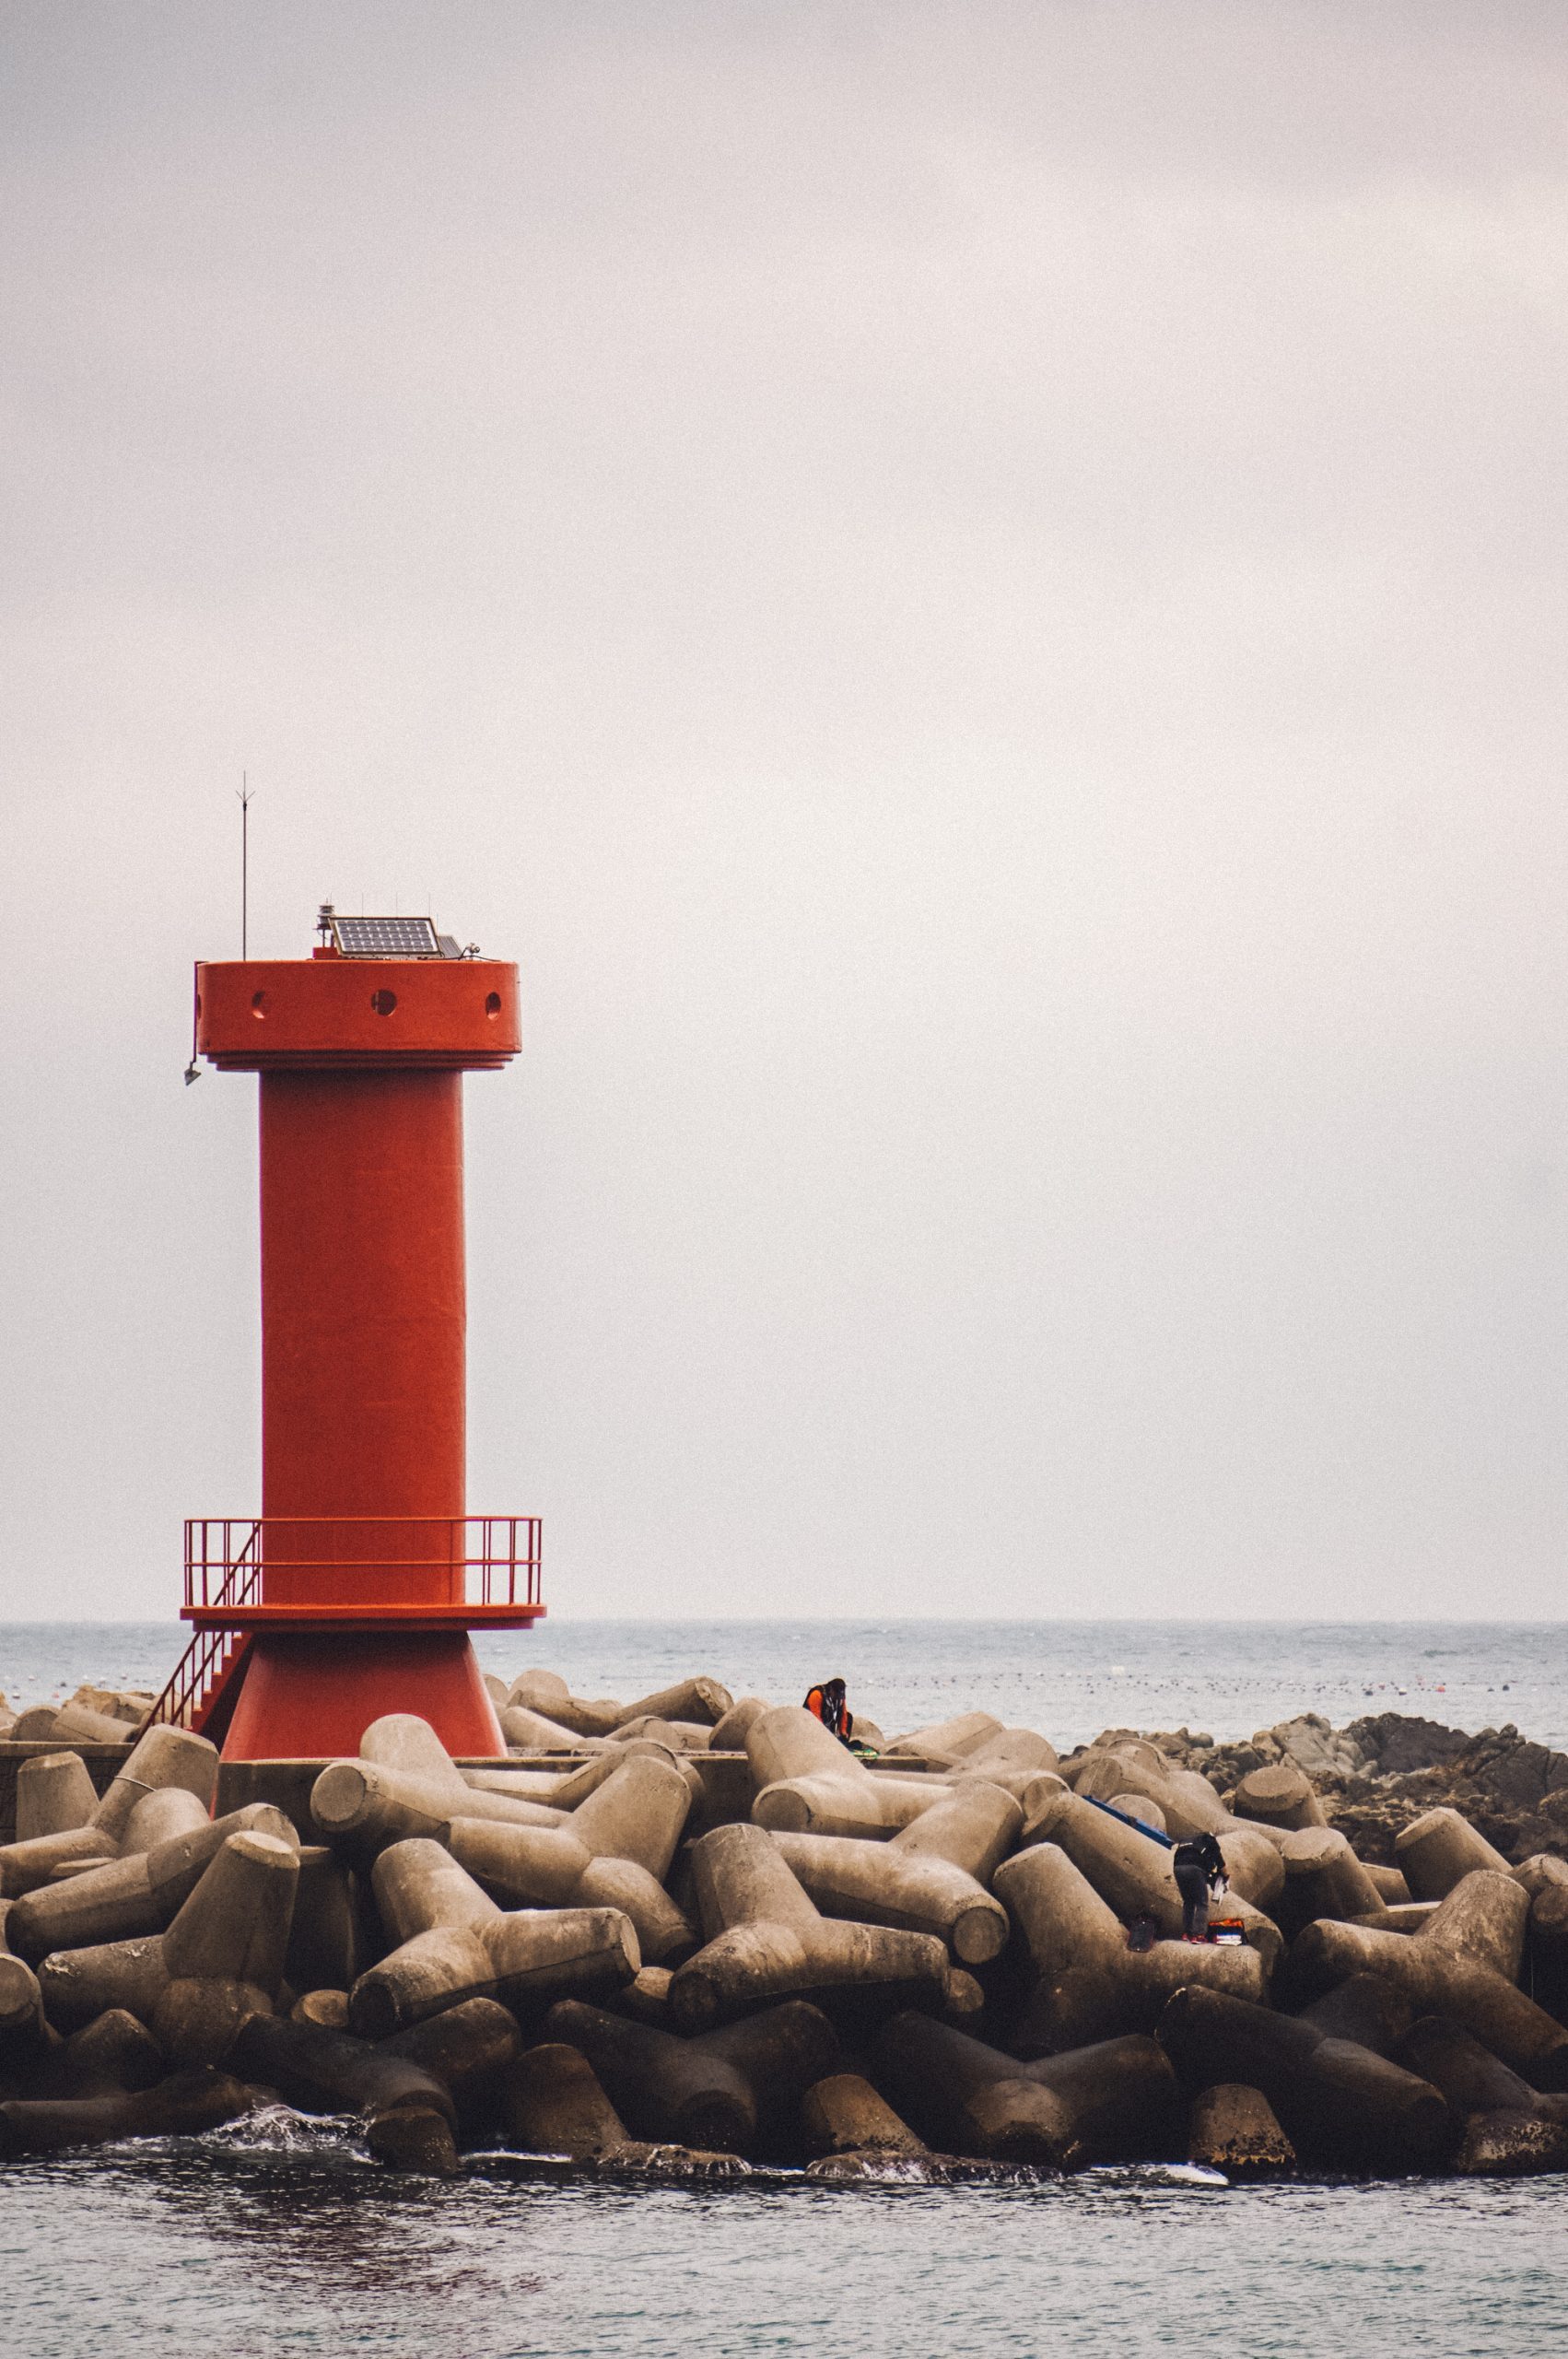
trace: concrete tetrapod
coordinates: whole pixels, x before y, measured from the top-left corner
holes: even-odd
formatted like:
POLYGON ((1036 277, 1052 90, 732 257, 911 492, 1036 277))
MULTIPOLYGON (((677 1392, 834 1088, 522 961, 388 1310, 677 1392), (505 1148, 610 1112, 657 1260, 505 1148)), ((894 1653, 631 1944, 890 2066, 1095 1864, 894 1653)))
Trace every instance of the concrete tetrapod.
POLYGON ((1354 2042, 1391 2060, 1414 2017, 1409 1998, 1381 1976, 1363 1972, 1349 1977, 1300 2011, 1300 2019, 1331 2038, 1354 2042))
POLYGON ((708 1723, 673 1720, 650 1713, 623 1722, 615 1731, 609 1743, 621 1746, 639 1737, 661 1743, 675 1756, 710 1749, 713 1731, 708 1723))
POLYGON ((80 2097, 0 2101, 0 2158, 61 2151, 132 2137, 193 2134, 211 2130, 252 2109, 251 2092, 227 2074, 207 2069, 179 2072, 141 2092, 122 2091, 80 2097))
POLYGON ((954 1960, 968 1966, 990 1961, 1005 1947, 1011 1930, 1006 1910, 974 1876, 940 1857, 899 1852, 896 1838, 892 1843, 776 1832, 770 1837, 811 1901, 828 1917, 919 1932, 942 1941, 954 1960))
POLYGON ((1021 1839, 1024 1848, 1047 1843, 1059 1847, 1124 1923, 1141 1913, 1152 1914, 1162 1934, 1180 1934, 1184 1912, 1166 1848, 1071 1792, 1047 1794, 1040 1808, 1026 1819, 1021 1839))
POLYGON ((559 1789, 587 1766, 597 1761, 607 1747, 579 1747, 570 1760, 532 1766, 520 1764, 504 1767, 459 1766, 458 1774, 462 1784, 473 1791, 486 1792, 522 1801, 556 1804, 559 1789))
POLYGON ((99 1800, 92 1780, 80 1755, 70 1751, 25 1759, 19 1766, 17 1786, 16 1840, 24 1841, 85 1827, 91 1822, 99 1800))
POLYGON ((30 2066, 49 2039, 40 1985, 29 1966, 10 1952, 6 1938, 7 1909, 5 1903, 0 1907, 0 2082, 30 2066))
POLYGON ((90 1825, 0 1846, 0 1897, 14 1898, 47 1885, 58 1868, 76 1860, 100 1860, 107 1853, 112 1857, 119 1848, 90 1825))
POLYGON ((796 1998, 703 2034, 699 2042, 707 2055, 737 2070, 753 2093, 757 2113, 756 2155, 784 2163, 795 2159, 799 2147, 801 2108, 807 2088, 843 2065, 837 2034, 824 2012, 808 2002, 796 1998))
POLYGON ((1441 2166, 1453 2142, 1452 2118, 1439 2092, 1415 2075, 1352 2042, 1328 2037, 1312 2025, 1193 1985, 1175 1992, 1161 2016, 1156 2036, 1194 2093, 1227 2078, 1261 2090, 1302 2158, 1314 2165, 1397 2176, 1429 2173, 1441 2166))
POLYGON ((842 2061, 832 2027, 815 2007, 792 2000, 742 2022, 689 2040, 571 2001, 551 2009, 543 2027, 548 2038, 568 2043, 585 2055, 615 2109, 638 2138, 750 2156, 765 2149, 788 2150, 805 2090, 842 2061))
POLYGON ((24 2098, 75 2097, 147 2090, 167 2077, 169 2068, 163 2052, 148 2029, 124 2011, 108 2011, 68 2037, 40 2048, 29 2069, 5 2077, 4 2095, 24 2098))
POLYGON ((549 1832, 453 1819, 448 1827, 447 1847, 494 1897, 514 1907, 537 1905, 618 1907, 631 1919, 643 1957, 654 1963, 675 1963, 696 1947, 696 1934, 661 1884, 690 1809, 691 1794, 685 1779, 668 1761, 654 1754, 621 1758, 559 1828, 549 1832))
POLYGON ((348 1994, 345 1989, 322 1988, 307 1991, 298 1998, 290 2011, 290 2021, 330 2030, 346 2032, 348 2028, 348 1994))
POLYGON ((171 1980, 163 1965, 162 1936, 156 1934, 53 1953, 42 1961, 38 1970, 38 1985, 49 2024, 62 2033, 83 2027, 105 2011, 124 2009, 150 2028, 159 2001, 171 1980))
POLYGON ((930 2159, 930 2150, 864 2078, 856 2072, 839 2072, 819 2081, 807 2090, 802 2102, 802 2118, 807 2149, 814 2157, 871 2153, 913 2159, 930 2159))
POLYGON ((1112 2039, 1027 2065, 945 2024, 906 2010, 884 2025, 872 2051, 875 2083, 903 2115, 944 2152, 1066 2170, 1102 2161, 1160 2158, 1179 2152, 1180 2108, 1175 2073, 1157 2042, 1141 2036, 1112 2039))
POLYGON ((589 2060, 578 2047, 558 2040, 530 2047, 501 2076, 499 2095, 504 2127, 510 2144, 523 2152, 545 2155, 558 2154, 578 2162, 598 2160, 628 2144, 627 2130, 602 2086, 589 2060))
POLYGON ((528 1827, 560 1827, 568 1815, 559 1806, 471 1788, 454 1772, 450 1781, 369 1760, 345 1758, 327 1765, 311 1789, 310 1812, 315 1826, 325 1840, 363 1857, 391 1843, 424 1837, 444 1842, 453 1817, 475 1818, 528 1827))
POLYGON ((48 2019, 59 2029, 76 2028, 109 2008, 123 2007, 154 2028, 159 2006, 173 1981, 227 1983, 258 1987, 271 2001, 281 1980, 298 1880, 298 1855, 292 1841, 249 1829, 224 1837, 173 1916, 167 1933, 53 1951, 40 1964, 39 1981, 48 2019))
POLYGON ((372 1881, 382 1921, 399 1945, 357 1979, 350 1993, 350 2025, 358 2036, 379 2039, 473 1996, 497 1998, 509 2006, 543 2006, 568 1991, 609 1992, 632 1978, 641 1966, 634 1929, 622 1912, 609 1908, 576 1908, 505 1913, 437 1842, 415 1838, 391 1846, 377 1860, 372 1881))
POLYGON ((181 2063, 216 2065, 223 2060, 243 2025, 255 2013, 270 2013, 283 1977, 298 1877, 298 1858, 293 1842, 264 1833, 246 1832, 227 1837, 163 1936, 160 1960, 168 1981, 155 2003, 150 2025, 165 2053, 181 2063))
POLYGON ((554 1718, 553 1706, 569 1701, 571 1692, 568 1682, 557 1673, 535 1666, 514 1678, 505 1695, 505 1701, 554 1718))
POLYGON ((756 1718, 746 1733, 745 1746, 757 1792, 751 1812, 757 1825, 778 1830, 874 1839, 907 1826, 915 1816, 945 1797, 949 1790, 939 1780, 914 1776, 872 1775, 813 1715, 798 1707, 778 1707, 756 1718))
POLYGON ((284 1978, 299 1993, 325 1988, 345 1991, 369 1961, 373 1936, 362 1886, 347 1861, 326 1846, 310 1844, 299 1847, 300 1877, 284 1978))
POLYGON ((86 1859, 112 1859, 121 1852, 135 1811, 146 1796, 164 1788, 184 1788, 207 1809, 216 1791, 217 1755, 216 1747, 185 1731, 159 1725, 138 1741, 86 1825, 0 1847, 0 1896, 18 1897, 46 1885, 58 1867, 86 1859))
POLYGON ((1419 1931, 1420 1937, 1455 1955, 1489 1967, 1514 1981, 1521 1970, 1530 1910, 1529 1895, 1512 1873, 1476 1870, 1462 1879, 1434 1908, 1419 1931))
POLYGON ((1013 1795, 983 1776, 965 1776, 953 1784, 944 1794, 891 1838, 885 1848, 905 1858, 935 1858, 963 1871, 983 1885, 989 1884, 997 1867, 1012 1852, 1022 1828, 1024 1813, 1013 1795))
POLYGON ((1395 1907, 1384 1906, 1375 1910, 1357 1915, 1345 1920, 1377 1930, 1399 1933, 1413 1934, 1423 1929, 1441 1904, 1434 1902, 1422 1902, 1395 1907))
POLYGON ((1293 1932, 1318 1918, 1350 1919, 1382 1909, 1383 1898, 1342 1833, 1326 1826, 1309 1825, 1284 1835, 1277 1854, 1284 1869, 1284 1887, 1281 1906, 1281 1922, 1293 1932))
POLYGON ((163 1936, 163 1965, 170 1978, 226 1978, 252 1984, 275 1995, 282 1980, 299 1873, 297 1846, 278 1836, 252 1830, 227 1837, 163 1936))
POLYGON ((1015 1855, 994 1873, 995 1889, 1021 1936, 1036 1979, 1050 1978, 1071 1969, 1099 1970, 1110 1968, 1127 1951, 1126 1931, 1115 1912, 1063 1849, 1054 1843, 1039 1843, 1015 1855))
POLYGON ((276 2016, 252 2017, 239 2034, 230 2055, 230 2065, 254 2082, 277 2090, 290 2106, 310 2114, 356 2113, 362 2118, 370 2152, 393 2166, 436 2175, 451 2175, 458 2167, 454 2135, 455 2109, 451 2091, 436 2074, 421 2065, 351 2036, 276 2016))
POLYGON ((1117 1792, 1141 1793, 1158 1804, 1170 1833, 1179 1840, 1204 1832, 1223 1835, 1237 1824, 1205 1778, 1178 1769, 1159 1756, 1156 1767, 1144 1757, 1150 1747, 1128 1749, 1119 1744, 1107 1749, 1093 1748, 1074 1766, 1071 1781, 1073 1790, 1085 1800, 1113 1801, 1117 1792))
MULTIPOLYGON (((1525 1887, 1530 1895, 1527 1942, 1530 1988, 1539 2001, 1560 2018, 1568 2013, 1568 1884, 1543 1881, 1525 1887)), ((1527 1862, 1518 1872, 1521 1881, 1534 1862, 1527 1862)))
POLYGON ((1510 1863, 1456 1811, 1446 1807, 1431 1810, 1410 1823, 1395 1838, 1396 1863, 1406 1881, 1412 1900, 1442 1900, 1465 1875, 1481 1869, 1509 1874, 1510 1863))
POLYGON ((746 1736, 754 1722, 773 1708, 766 1700, 755 1696, 743 1696, 736 1700, 714 1726, 709 1749, 716 1751, 744 1750, 746 1736))
POLYGON ((566 1823, 556 1827, 530 1827, 500 1821, 454 1816, 448 1823, 445 1847, 461 1866, 503 1907, 559 1907, 568 1903, 590 1862, 589 1853, 566 1823))
POLYGON ((513 2015, 497 2001, 478 1996, 411 2026, 381 2044, 382 2054, 403 2059, 434 2074, 451 2094, 461 2136, 469 2141, 487 2131, 500 2117, 503 2078, 522 2051, 523 2039, 513 2015))
POLYGON ((440 1784, 460 1783, 460 1772, 430 1723, 418 1715, 399 1712, 380 1716, 367 1726, 360 1739, 358 1757, 376 1766, 440 1784))
MULTIPOLYGON (((452 1807, 471 1814, 505 1815, 496 1804, 556 1802, 556 1789, 571 1769, 550 1770, 541 1782, 528 1772, 483 1766, 460 1769, 429 1723, 415 1714, 391 1714, 372 1722, 362 1735, 358 1758, 402 1778, 415 1779, 428 1790, 440 1790, 453 1796, 452 1807), (463 1790, 491 1798, 482 1806, 463 1801, 463 1790)), ((520 1823, 546 1824, 546 1820, 522 1817, 520 1823)))
MULTIPOLYGON (((131 1812, 119 1854, 122 1859, 150 1851, 182 1836, 195 1833, 214 1824, 210 1812, 196 1796, 181 1787, 157 1789, 141 1798, 131 1812)), ((290 1840, 294 1835, 292 1825, 285 1820, 290 1840)))
POLYGON ((569 2044, 586 2058, 614 2109, 638 2138, 739 2154, 748 2154, 755 2143, 758 2116, 756 2097, 738 2068, 693 2040, 569 2000, 554 2005, 541 2026, 548 2041, 569 2044))
POLYGON ((1164 1813, 1159 1803, 1141 1794, 1119 1793, 1110 1798, 1109 1806, 1124 1818, 1129 1818, 1162 1834, 1169 1832, 1164 1813))
POLYGON ((710 1728, 720 1723, 734 1705, 731 1694, 717 1679, 698 1675, 635 1700, 621 1708, 617 1726, 646 1718, 701 1723, 710 1728))
POLYGON ((569 1829, 592 1858, 629 1860, 661 1882, 667 1874, 690 1809, 690 1788, 679 1770, 655 1754, 644 1753, 626 1758, 574 1809, 569 1829))
POLYGON ((1152 2030, 1172 1991, 1192 1981, 1259 2003, 1268 1993, 1266 1960, 1255 1948, 1157 1940, 1145 1951, 1130 1950, 1121 1923, 1061 1849, 1047 1843, 1020 1853, 999 1871, 994 1883, 1022 1937, 1038 1978, 1020 2014, 1012 2044, 1022 2057, 1041 2058, 1121 2035, 1152 2030))
POLYGON ((1437 2087, 1464 2130, 1453 2167, 1463 2176, 1510 2177, 1561 2171, 1568 2162, 1568 2122, 1548 2110, 1535 2091, 1458 2025, 1435 2015, 1416 2021, 1399 2043, 1397 2060, 1437 2087))
POLYGON ((62 1743, 124 1743, 134 1732, 132 1726, 109 1714, 96 1710, 85 1703, 74 1699, 57 1709, 49 1733, 51 1740, 62 1743))
POLYGON ((1262 2092, 1243 2083, 1218 2083, 1198 2093, 1189 2118, 1188 2161, 1222 2171, 1234 2181, 1252 2182, 1293 2176, 1296 2167, 1296 2154, 1262 2092))
POLYGON ((257 1985, 228 1976, 173 1978, 164 1987, 152 2012, 151 2031, 162 2053, 173 2066, 218 2066, 225 2060, 241 2029, 254 2015, 273 2013, 275 1996, 257 1985))
MULTIPOLYGON (((264 1835, 294 1847, 294 1828, 284 1813, 270 1804, 251 1804, 218 1820, 208 1819, 191 1797, 181 1795, 181 1805, 197 1810, 196 1824, 143 1851, 132 1852, 103 1866, 35 1890, 15 1903, 7 1923, 7 1939, 18 1953, 38 1962, 53 1953, 159 1932, 170 1925, 228 1837, 244 1834, 264 1835)), ((132 1832, 154 1824, 146 1803, 132 1815, 132 1832)))
POLYGON ((1104 1754, 1116 1753, 1146 1770, 1164 1776, 1171 1766, 1167 1756, 1155 1743, 1127 1730, 1106 1730, 1086 1746, 1069 1757, 1064 1771, 1070 1784, 1073 1783, 1079 1771, 1088 1760, 1104 1754))
POLYGON ((966 1776, 992 1779, 1000 1776, 1028 1776, 1056 1772, 1059 1756, 1049 1741, 1030 1729, 1003 1727, 977 1749, 963 1755, 962 1769, 966 1776))
POLYGON ((616 1699, 588 1699, 570 1693, 552 1694, 547 1702, 531 1700, 542 1691, 526 1689, 523 1681, 514 1682, 509 1699, 542 1712, 578 1735, 592 1739, 608 1739, 619 1723, 626 1708, 616 1699))
POLYGON ((668 1967, 644 1966, 637 1977, 615 1996, 614 2010, 635 2020, 666 2029, 670 2027, 668 1994, 673 1973, 668 1967))
POLYGON ((584 1738, 538 1712, 509 1702, 497 1708, 497 1719, 509 1748, 532 1755, 556 1752, 568 1753, 608 1743, 608 1739, 584 1738))
POLYGON ((640 1954, 649 1964, 674 1966, 691 1955, 698 1945, 698 1937, 688 1920, 654 1875, 634 1860, 613 1856, 592 1860, 580 1876, 573 1895, 574 1905, 617 1908, 629 1919, 637 1933, 640 1954))
POLYGON ((183 1788, 210 1811, 216 1793, 218 1755, 216 1747, 193 1731, 165 1724, 152 1725, 135 1744, 98 1805, 91 1824, 117 1848, 124 1837, 133 1811, 147 1793, 162 1789, 183 1788))
POLYGON ((992 1743, 1004 1732, 1004 1724, 993 1715, 977 1710, 913 1731, 891 1740, 883 1749, 884 1757, 909 1755, 915 1758, 959 1760, 992 1743))
POLYGON ((823 1918, 785 1861, 772 1837, 761 1827, 742 1823, 717 1827, 693 1846, 689 1858, 706 1944, 674 1972, 669 1995, 672 2016, 683 2027, 700 2030, 788 1995, 818 1997, 853 1988, 875 1992, 881 2001, 919 1996, 940 2005, 946 1995, 947 1954, 944 1944, 930 1935, 823 1918))
POLYGON ((1291 1978, 1303 1991, 1316 1992, 1360 1971, 1378 1974, 1399 1989, 1418 2012, 1448 2016, 1538 2090, 1568 2091, 1568 2031, 1531 2000, 1494 1964, 1483 1962, 1489 1942, 1495 1957, 1515 1936, 1516 1901, 1529 1902, 1511 1877, 1482 1870, 1472 1872, 1445 1902, 1447 1922, 1440 1910, 1418 1935, 1403 1935, 1328 1920, 1316 1920, 1302 1933, 1291 1951, 1291 1978))
POLYGON ((1303 1772, 1292 1764, 1283 1763, 1249 1771, 1241 1778, 1231 1798, 1233 1814, 1287 1832, 1328 1825, 1317 1793, 1303 1772))
POLYGON ((947 1782, 952 1783, 983 1776, 985 1780, 1000 1788, 1019 1802, 1025 1822, 1039 1808, 1047 1793, 1071 1791, 1059 1774, 1047 1770, 996 1766, 988 1761, 983 1769, 972 1769, 966 1763, 961 1772, 952 1773, 947 1782))

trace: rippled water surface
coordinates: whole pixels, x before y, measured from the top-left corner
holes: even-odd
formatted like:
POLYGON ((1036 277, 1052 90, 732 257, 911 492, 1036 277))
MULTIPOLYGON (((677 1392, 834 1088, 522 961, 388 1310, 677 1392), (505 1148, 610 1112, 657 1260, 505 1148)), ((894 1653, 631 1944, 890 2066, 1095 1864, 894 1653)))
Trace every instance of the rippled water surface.
POLYGON ((705 2192, 532 2184, 476 2172, 455 2185, 396 2180, 363 2161, 330 2129, 298 2124, 287 2134, 273 2122, 158 2148, 20 2166, 0 2182, 0 2289, 10 2350, 41 2359, 147 2353, 177 2359, 365 2351, 451 2359, 709 2358, 710 2354, 834 2352, 878 2359, 937 2359, 966 2353, 1030 2354, 1223 2351, 1249 2358, 1409 2351, 1506 2358, 1561 2351, 1568 2306, 1562 2181, 1244 2189, 1159 2170, 1097 2173, 1033 2187, 821 2190, 802 2185, 705 2192))

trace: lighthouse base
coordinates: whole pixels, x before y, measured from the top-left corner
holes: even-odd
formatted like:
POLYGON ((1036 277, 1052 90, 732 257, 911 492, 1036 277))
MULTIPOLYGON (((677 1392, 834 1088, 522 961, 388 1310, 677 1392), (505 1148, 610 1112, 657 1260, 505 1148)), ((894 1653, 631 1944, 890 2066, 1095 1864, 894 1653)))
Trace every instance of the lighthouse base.
POLYGON ((364 1731, 373 1720, 391 1713, 411 1713, 427 1721, 453 1757, 506 1757, 506 1743, 465 1629, 394 1631, 365 1626, 336 1630, 255 1631, 220 1745, 224 1759, 330 1758, 357 1755, 364 1731))

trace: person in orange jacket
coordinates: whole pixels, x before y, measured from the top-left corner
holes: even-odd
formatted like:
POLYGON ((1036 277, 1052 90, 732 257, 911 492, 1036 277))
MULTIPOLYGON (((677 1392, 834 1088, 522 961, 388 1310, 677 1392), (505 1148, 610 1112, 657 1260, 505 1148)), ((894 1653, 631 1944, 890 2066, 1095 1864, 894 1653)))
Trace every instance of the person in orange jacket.
POLYGON ((804 1707, 847 1746, 851 1744, 854 1724, 853 1714, 848 1709, 846 1684, 842 1678, 833 1678, 814 1684, 808 1692, 804 1707))

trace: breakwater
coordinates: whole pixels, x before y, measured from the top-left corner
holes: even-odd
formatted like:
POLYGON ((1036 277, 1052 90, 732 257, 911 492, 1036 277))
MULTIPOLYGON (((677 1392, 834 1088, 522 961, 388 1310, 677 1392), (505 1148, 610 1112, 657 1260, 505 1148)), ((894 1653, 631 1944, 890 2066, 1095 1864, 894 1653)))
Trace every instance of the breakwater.
POLYGON ((1550 1822, 1555 1755, 1503 1731, 1479 1741, 1405 1715, 1375 1715, 1340 1731, 1306 1717, 1227 1747, 1185 1729, 1152 1740, 1117 1729, 1060 1755, 1046 1735, 975 1712, 879 1741, 875 1763, 858 1762, 807 1714, 695 1677, 631 1702, 576 1696, 557 1676, 526 1673, 506 1690, 507 1767, 452 1765, 421 1721, 378 1722, 352 1763, 245 1766, 246 1799, 223 1790, 212 1748, 179 1731, 150 1731, 99 1795, 68 1745, 93 1746, 137 1698, 98 1690, 39 1732, 17 1790, 28 1833, 0 1853, 6 1898, 4 2143, 13 2154, 98 2137, 199 2130, 277 2094, 302 2111, 356 2117, 369 2150, 403 2169, 441 2174, 495 2142, 591 2174, 724 2181, 775 2165, 834 2183, 1197 2161, 1239 2176, 1305 2172, 1521 2174, 1562 2166, 1568 2037, 1560 2022, 1564 1868, 1552 1848, 1519 1849, 1550 1822), (1211 1831, 1223 1852, 1239 1939, 1226 1946, 1183 1943, 1169 1852, 1136 1822, 1175 1837, 1211 1831), (1489 1775, 1524 1795, 1509 1852, 1459 1802, 1489 1775))

